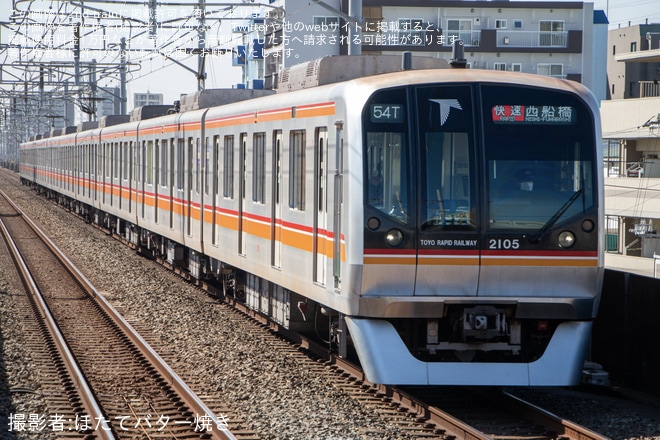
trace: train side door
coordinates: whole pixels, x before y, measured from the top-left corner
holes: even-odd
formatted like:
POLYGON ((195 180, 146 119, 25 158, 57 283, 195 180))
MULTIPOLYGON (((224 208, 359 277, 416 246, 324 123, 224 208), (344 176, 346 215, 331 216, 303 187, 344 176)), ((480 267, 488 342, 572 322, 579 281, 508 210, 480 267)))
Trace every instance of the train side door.
POLYGON ((443 85, 439 86, 422 86, 414 89, 416 147, 418 170, 416 177, 418 207, 417 268, 415 287, 415 296, 476 296, 480 266, 480 244, 477 213, 477 161, 472 91, 469 86, 443 85))
POLYGON ((140 217, 143 218, 145 217, 146 180, 147 174, 147 141, 143 140, 140 147, 140 172, 139 176, 140 188, 140 217))
POLYGON ((281 225, 282 213, 281 187, 282 179, 281 154, 282 146, 282 130, 276 130, 273 134, 273 161, 272 188, 271 239, 271 265, 277 268, 281 267, 282 237, 282 223, 281 225))
POLYGON ((325 286, 327 258, 326 250, 327 246, 327 136, 327 128, 324 127, 315 129, 315 168, 314 172, 315 180, 314 186, 315 194, 314 199, 315 203, 313 235, 313 247, 314 259, 313 264, 314 282, 325 286))
POLYGON ((177 157, 176 154, 177 146, 180 140, 172 137, 170 141, 169 158, 170 156, 168 172, 169 176, 168 180, 169 186, 169 227, 172 228, 174 227, 174 223, 175 187, 179 188, 177 182, 175 179, 175 171, 178 165, 175 159, 177 157))

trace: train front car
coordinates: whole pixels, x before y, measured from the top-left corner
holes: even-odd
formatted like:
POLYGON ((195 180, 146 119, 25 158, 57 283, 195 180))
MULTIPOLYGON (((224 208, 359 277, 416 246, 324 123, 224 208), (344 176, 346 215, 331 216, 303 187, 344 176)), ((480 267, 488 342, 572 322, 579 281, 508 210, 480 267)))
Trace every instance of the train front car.
POLYGON ((437 72, 433 83, 412 73, 409 85, 374 91, 362 109, 362 121, 364 208, 364 252, 358 315, 346 317, 347 325, 368 379, 379 383, 449 385, 575 385, 579 380, 599 300, 602 277, 602 175, 599 145, 600 122, 595 98, 579 84, 536 76, 466 71, 437 72))

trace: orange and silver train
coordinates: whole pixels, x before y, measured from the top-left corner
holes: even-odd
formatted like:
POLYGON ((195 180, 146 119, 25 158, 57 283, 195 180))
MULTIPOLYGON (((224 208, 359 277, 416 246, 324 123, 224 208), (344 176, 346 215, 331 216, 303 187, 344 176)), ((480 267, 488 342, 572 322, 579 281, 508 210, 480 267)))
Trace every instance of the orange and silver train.
POLYGON ((154 255, 218 285, 283 326, 318 333, 342 355, 356 352, 370 382, 391 384, 514 385, 570 385, 579 382, 600 297, 603 268, 603 193, 598 102, 581 84, 542 76, 480 70, 437 69, 388 73, 156 117, 41 138, 20 145, 20 178, 154 255))

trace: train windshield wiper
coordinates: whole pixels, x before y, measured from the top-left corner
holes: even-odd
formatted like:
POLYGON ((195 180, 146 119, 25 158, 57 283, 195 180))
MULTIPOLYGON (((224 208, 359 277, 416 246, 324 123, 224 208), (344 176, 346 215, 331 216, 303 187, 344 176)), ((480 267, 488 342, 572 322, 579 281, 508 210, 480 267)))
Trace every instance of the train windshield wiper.
POLYGON ((556 222, 566 211, 578 198, 578 197, 584 193, 584 188, 581 188, 574 193, 572 195, 564 204, 543 226, 530 240, 533 243, 537 243, 540 239, 556 222))

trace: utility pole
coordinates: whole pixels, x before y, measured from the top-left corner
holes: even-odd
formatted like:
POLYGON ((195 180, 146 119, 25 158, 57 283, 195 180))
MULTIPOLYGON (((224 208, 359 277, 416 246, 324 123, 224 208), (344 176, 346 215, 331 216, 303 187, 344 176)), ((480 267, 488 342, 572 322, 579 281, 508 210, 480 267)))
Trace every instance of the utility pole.
POLYGON ((74 49, 73 47, 74 67, 74 75, 75 85, 78 86, 80 85, 79 77, 80 73, 80 30, 81 24, 79 21, 74 27, 73 32, 73 36, 74 40, 73 43, 74 49))
POLYGON ((96 106, 97 97, 96 70, 96 59, 92 59, 92 62, 90 66, 90 88, 91 86, 90 95, 90 107, 91 111, 89 116, 89 120, 92 121, 96 119, 96 115, 97 111, 96 106))
MULTIPOLYGON (((348 37, 349 41, 348 50, 348 55, 361 55, 361 45, 362 35, 361 26, 356 23, 350 23, 349 26, 348 37)), ((355 19, 362 17, 362 0, 349 0, 349 16, 355 19)), ((359 19, 360 23, 363 20, 359 19)))
POLYGON ((123 36, 120 41, 120 114, 125 115, 127 111, 127 92, 126 79, 127 71, 126 40, 123 36))
POLYGON ((205 0, 199 0, 199 6, 197 11, 198 17, 198 47, 199 51, 198 58, 198 90, 205 90, 205 81, 206 77, 205 68, 205 49, 206 43, 205 14, 205 0))

